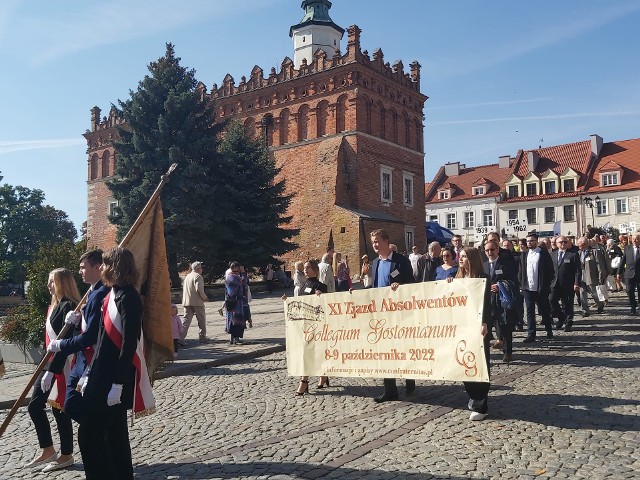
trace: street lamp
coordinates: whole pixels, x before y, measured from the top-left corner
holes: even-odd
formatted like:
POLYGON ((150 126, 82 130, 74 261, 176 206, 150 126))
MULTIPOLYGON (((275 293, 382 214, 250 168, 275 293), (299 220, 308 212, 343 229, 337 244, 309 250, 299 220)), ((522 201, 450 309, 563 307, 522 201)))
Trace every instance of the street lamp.
MULTIPOLYGON (((583 200, 586 206, 590 208, 591 209, 592 217, 592 227, 595 227, 594 206, 594 200, 590 197, 584 197, 583 200)), ((595 203, 599 202, 601 197, 597 196, 596 195, 595 199, 595 203)))

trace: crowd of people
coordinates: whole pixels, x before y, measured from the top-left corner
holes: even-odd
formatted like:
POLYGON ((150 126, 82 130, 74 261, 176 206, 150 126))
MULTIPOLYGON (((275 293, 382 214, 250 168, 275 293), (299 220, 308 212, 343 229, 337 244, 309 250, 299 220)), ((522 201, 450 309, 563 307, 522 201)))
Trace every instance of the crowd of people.
MULTIPOLYGON (((535 231, 518 240, 503 239, 497 232, 490 232, 478 247, 463 246, 462 236, 455 235, 447 247, 432 241, 423 255, 415 245, 409 255, 400 254, 383 229, 371 232, 371 243, 376 256, 371 263, 367 254, 362 257, 359 275, 364 288, 390 287, 396 290, 402 283, 425 282, 442 280, 453 281, 458 278, 487 278, 487 287, 481 334, 484 338, 487 366, 490 349, 502 351, 502 362, 511 362, 514 357, 514 331, 526 331, 522 343, 536 342, 539 324, 548 340, 560 331, 571 332, 575 319, 574 306, 577 302, 582 317, 603 312, 608 302, 609 292, 627 289, 632 315, 636 314, 640 297, 635 266, 640 259, 640 233, 631 236, 621 235, 617 241, 604 235, 584 236, 575 240, 563 235, 540 239, 535 231)), ((296 263, 294 296, 350 290, 344 274, 350 275, 346 257, 329 249, 320 262, 296 263)), ((482 420, 486 416, 489 384, 470 382, 464 385, 470 397, 470 420, 482 420)), ((399 399, 395 379, 384 379, 384 394, 375 398, 377 403, 399 399)), ((308 392, 308 378, 303 376, 295 393, 301 395, 308 392)), ((414 380, 406 380, 406 394, 411 395, 415 389, 414 380)), ((329 384, 321 377, 318 387, 329 384)))

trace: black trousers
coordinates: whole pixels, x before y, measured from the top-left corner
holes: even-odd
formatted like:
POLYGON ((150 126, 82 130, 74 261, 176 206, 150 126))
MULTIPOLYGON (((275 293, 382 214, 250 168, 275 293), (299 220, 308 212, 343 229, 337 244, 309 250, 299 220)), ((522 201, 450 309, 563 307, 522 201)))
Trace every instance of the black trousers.
POLYGON ((627 296, 628 296, 631 308, 636 309, 640 300, 640 280, 636 277, 626 279, 626 284, 627 296), (637 293, 637 299, 636 299, 636 291, 637 293))
POLYGON ((549 300, 549 294, 545 292, 531 291, 524 290, 523 293, 526 305, 527 325, 527 336, 531 338, 536 338, 536 333, 535 310, 537 305, 539 313, 542 319, 542 324, 544 325, 547 332, 552 332, 552 325, 551 308, 549 300))
MULTIPOLYGON (((45 448, 53 446, 53 442, 50 424, 45 410, 48 397, 50 392, 43 392, 41 388, 41 379, 45 372, 42 372, 35 384, 33 389, 32 398, 28 406, 28 411, 34 425, 38 439, 40 448, 45 448)), ((62 411, 52 407, 53 414, 56 422, 60 439, 60 450, 62 455, 71 455, 73 452, 73 431, 71 418, 62 411)))
POLYGON ((127 410, 121 406, 114 406, 105 411, 99 412, 85 413, 84 417, 78 432, 78 441, 83 461, 85 473, 87 480, 128 480, 133 479, 133 470, 127 423, 127 410))
MULTIPOLYGON (((472 410, 476 412, 486 414, 488 411, 488 395, 490 388, 490 382, 463 382, 465 389, 471 400, 473 399, 472 410)), ((490 335, 488 334, 484 336, 483 343, 487 371, 490 373, 490 335)))
POLYGON ((80 378, 75 375, 75 370, 72 371, 69 377, 68 376, 66 395, 64 408, 67 415, 73 420, 81 424, 81 419, 83 411, 83 398, 80 392, 76 391, 76 387, 80 378))
MULTIPOLYGON (((393 394, 397 395, 398 393, 396 382, 396 378, 390 378, 392 379, 384 378, 384 384, 385 394, 393 394)), ((407 379, 405 381, 406 388, 410 389, 415 389, 415 380, 407 379)))
POLYGON ((573 288, 566 290, 562 288, 554 288, 551 293, 550 302, 553 316, 558 318, 560 323, 562 324, 566 322, 573 322, 574 312, 574 292, 573 288))

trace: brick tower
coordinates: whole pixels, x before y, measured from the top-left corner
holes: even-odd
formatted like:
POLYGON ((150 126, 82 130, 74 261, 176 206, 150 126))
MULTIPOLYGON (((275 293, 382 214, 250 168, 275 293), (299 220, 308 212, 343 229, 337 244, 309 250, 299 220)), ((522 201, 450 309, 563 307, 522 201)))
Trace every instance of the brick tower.
MULTIPOLYGON (((371 56, 360 48, 360 29, 355 25, 348 28, 346 53, 342 54, 338 46, 344 31, 329 18, 331 2, 327 0, 306 0, 301 3, 305 13, 301 22, 291 27, 290 32, 294 45, 294 61, 285 56, 278 73, 274 67, 266 78, 261 67, 254 65, 248 79, 243 76, 238 85, 228 73, 219 88, 215 83, 209 94, 219 120, 236 119, 243 122, 247 134, 264 139, 286 182, 287 192, 294 195, 288 214, 293 218, 292 226, 301 229, 295 240, 300 247, 283 258, 290 270, 292 261, 321 257, 331 243, 337 251, 349 256, 353 274, 357 272, 360 255, 367 253, 372 256, 368 233, 373 229, 385 228, 401 251, 417 245, 423 250, 425 241, 423 138, 423 108, 427 97, 420 92, 420 65, 414 61, 406 74, 401 60, 391 64, 385 62, 382 50, 378 49, 371 56)), ((114 170, 104 170, 105 156, 112 169, 114 152, 108 143, 115 133, 118 121, 113 114, 99 121, 100 109, 92 109, 92 131, 85 134, 89 145, 89 208, 87 226, 89 242, 103 247, 113 245, 113 227, 106 224, 110 196, 103 179, 114 170)))

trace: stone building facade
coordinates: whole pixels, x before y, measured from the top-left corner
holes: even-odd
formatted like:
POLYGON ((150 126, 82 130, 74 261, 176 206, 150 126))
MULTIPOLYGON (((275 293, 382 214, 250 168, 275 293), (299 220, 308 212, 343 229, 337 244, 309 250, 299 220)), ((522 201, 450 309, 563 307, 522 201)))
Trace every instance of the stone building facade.
MULTIPOLYGON (((354 273, 360 256, 365 253, 372 254, 368 234, 375 228, 386 228, 401 251, 415 244, 425 248, 423 110, 427 97, 420 92, 420 64, 412 62, 409 73, 405 73, 403 62, 387 63, 380 48, 371 55, 359 45, 361 30, 355 25, 348 28, 346 51, 343 55, 338 45, 326 45, 327 29, 335 29, 333 38, 340 38, 344 31, 332 22, 328 14, 331 2, 306 0, 302 5, 305 10, 303 21, 290 29, 296 46, 318 37, 326 41, 313 50, 313 62, 307 63, 308 49, 299 49, 303 54, 283 59, 279 73, 274 67, 266 77, 260 67, 254 66, 248 78, 243 76, 237 86, 231 75, 226 75, 220 87, 214 84, 208 93, 204 84, 199 86, 201 93, 211 98, 218 120, 240 120, 249 135, 264 139, 286 182, 287 192, 294 195, 288 214, 293 218, 292 226, 301 230, 294 240, 300 247, 284 257, 288 270, 293 260, 321 257, 329 245, 351 258, 354 273), (323 35, 314 38, 308 34, 321 27, 323 35)), ((104 182, 113 172, 116 154, 110 143, 116 134, 119 121, 114 112, 100 121, 100 110, 94 106, 90 131, 85 134, 88 144, 88 182, 89 205, 87 228, 89 243, 105 247, 114 244, 113 228, 106 219, 112 198, 104 182)))

